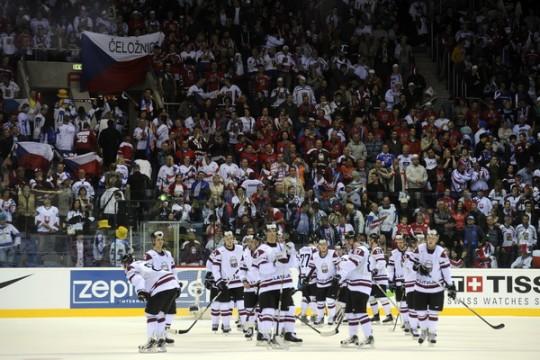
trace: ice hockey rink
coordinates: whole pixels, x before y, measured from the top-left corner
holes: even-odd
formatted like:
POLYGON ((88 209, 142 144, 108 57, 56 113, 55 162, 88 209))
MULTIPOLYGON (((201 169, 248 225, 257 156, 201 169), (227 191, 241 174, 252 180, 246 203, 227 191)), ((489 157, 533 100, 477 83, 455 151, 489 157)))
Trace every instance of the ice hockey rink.
MULTIPOLYGON (((404 360, 409 359, 452 360, 475 359, 540 359, 540 341, 538 337, 540 318, 528 317, 488 317, 491 323, 505 323, 506 328, 494 331, 475 317, 441 317, 438 342, 435 346, 418 343, 398 329, 393 333, 391 325, 374 325, 375 348, 340 348, 339 341, 347 336, 347 326, 343 327, 338 335, 330 337, 322 337, 298 322, 297 334, 304 339, 304 344, 298 347, 291 347, 287 350, 268 349, 264 347, 257 347, 253 341, 246 341, 241 333, 235 330, 229 335, 215 334, 210 331, 209 320, 200 320, 188 334, 174 336, 176 343, 174 347, 169 347, 167 353, 139 354, 136 347, 145 341, 145 319, 140 317, 31 318, 0 318, 0 359, 19 360, 107 359, 114 360, 151 358, 170 359, 232 359, 236 360, 295 359, 303 360, 382 359, 404 360)), ((186 328, 194 319, 187 318, 174 322, 173 328, 186 328)))

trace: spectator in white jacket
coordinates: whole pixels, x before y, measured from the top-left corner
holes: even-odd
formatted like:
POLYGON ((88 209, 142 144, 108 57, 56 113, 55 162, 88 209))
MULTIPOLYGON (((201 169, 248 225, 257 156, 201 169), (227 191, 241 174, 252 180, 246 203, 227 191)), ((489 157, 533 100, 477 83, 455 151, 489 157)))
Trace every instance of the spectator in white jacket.
POLYGON ((413 202, 413 206, 416 207, 423 197, 422 194, 422 190, 425 188, 428 178, 427 172, 424 166, 420 164, 419 156, 415 154, 412 157, 412 164, 406 167, 406 189, 411 193, 411 197, 413 202))
POLYGON ((56 143, 56 147, 58 151, 62 154, 68 154, 73 152, 74 141, 76 134, 76 130, 75 125, 71 124, 69 116, 64 116, 63 120, 62 125, 60 125, 57 131, 56 143))

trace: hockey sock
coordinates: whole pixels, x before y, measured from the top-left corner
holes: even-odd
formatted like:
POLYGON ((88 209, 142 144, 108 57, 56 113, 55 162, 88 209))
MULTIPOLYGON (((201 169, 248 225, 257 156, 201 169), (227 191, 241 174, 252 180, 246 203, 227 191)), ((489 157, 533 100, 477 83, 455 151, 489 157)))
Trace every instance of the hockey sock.
POLYGON ((381 304, 383 308, 384 312, 386 316, 391 315, 391 310, 390 301, 389 303, 388 299, 385 298, 381 300, 381 304))
POLYGON ((225 329, 229 329, 230 327, 230 322, 232 314, 232 302, 223 302, 221 303, 220 304, 220 313, 222 321, 222 325, 225 329))
POLYGON ((259 318, 259 329, 260 333, 261 333, 268 338, 272 335, 274 319, 274 314, 275 310, 272 308, 263 308, 261 311, 259 318))
POLYGON ((246 322, 247 313, 244 306, 244 300, 238 300, 236 303, 236 307, 238 310, 239 315, 240 319, 240 324, 243 326, 246 322))
POLYGON ((165 325, 168 329, 170 327, 175 316, 175 314, 166 314, 165 317, 165 325))
POLYGON ((425 330, 428 329, 428 317, 427 310, 417 310, 418 321, 420 325, 421 330, 425 330))
POLYGON ((373 316, 375 316, 379 314, 378 304, 376 299, 375 298, 371 298, 370 300, 370 304, 373 314, 373 316))
POLYGON ((158 315, 156 330, 156 338, 160 339, 165 337, 165 327, 166 323, 165 314, 162 312, 161 311, 158 315))
POLYGON ((328 316, 331 321, 333 321, 335 317, 336 311, 336 303, 335 299, 329 298, 327 298, 327 302, 328 316))
POLYGON ((290 306, 289 308, 286 312, 282 310, 282 314, 286 314, 282 320, 284 325, 283 328, 285 332, 290 332, 295 333, 295 316, 294 318, 295 312, 295 306, 290 306))
POLYGON ((314 296, 310 296, 309 307, 311 310, 311 315, 316 315, 317 313, 317 305, 316 300, 314 296))
POLYGON ((153 338, 155 335, 157 327, 157 315, 154 315, 146 313, 147 325, 147 337, 149 338, 153 338))
POLYGON ((317 320, 321 320, 324 316, 324 311, 325 303, 322 301, 317 301, 317 320))
POLYGON ((305 316, 307 312, 308 306, 308 302, 306 298, 303 298, 302 300, 301 307, 301 311, 300 316, 305 316))
POLYGON ((219 326, 220 307, 220 303, 218 302, 214 302, 211 306, 211 322, 213 327, 218 326, 219 326))
POLYGON ((359 320, 358 314, 349 313, 347 314, 349 337, 351 337, 357 335, 358 330, 359 320))
POLYGON ((409 322, 412 330, 415 331, 417 330, 418 326, 418 319, 417 315, 416 310, 411 308, 410 310, 409 308, 409 322))
POLYGON ((400 313, 404 322, 406 323, 409 322, 409 311, 407 305, 405 301, 401 301, 399 305, 400 307, 400 313))
POLYGON ((363 314, 358 314, 360 315, 358 319, 365 337, 367 338, 368 336, 372 335, 372 329, 371 322, 367 314, 365 313, 361 313, 363 314))
POLYGON ((430 333, 433 334, 437 334, 438 316, 438 311, 430 310, 428 312, 428 328, 430 333))

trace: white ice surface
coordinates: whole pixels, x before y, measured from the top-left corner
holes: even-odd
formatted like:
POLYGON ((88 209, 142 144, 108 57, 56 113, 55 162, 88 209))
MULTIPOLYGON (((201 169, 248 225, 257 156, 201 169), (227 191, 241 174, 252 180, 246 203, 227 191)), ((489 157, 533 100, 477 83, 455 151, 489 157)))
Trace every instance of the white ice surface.
MULTIPOLYGON (((332 337, 321 337, 305 326, 298 324, 296 333, 305 340, 301 347, 292 347, 288 350, 269 350, 265 347, 256 347, 254 342, 247 342, 236 329, 228 336, 211 333, 209 320, 201 320, 188 334, 175 336, 176 346, 168 348, 168 353, 150 354, 139 354, 136 347, 146 341, 144 317, 98 318, 50 318, 28 319, 0 319, 0 359, 23 360, 105 359, 109 360, 160 359, 264 360, 268 359, 277 360, 293 359, 298 360, 332 360, 355 359, 429 360, 500 359, 517 360, 540 359, 540 318, 509 317, 489 318, 492 323, 504 322, 507 328, 494 331, 475 317, 444 317, 440 319, 438 343, 434 346, 420 345, 398 329, 391 331, 392 326, 374 325, 375 349, 342 349, 338 342, 347 336, 347 327, 343 326, 339 334, 332 337)), ((173 323, 173 328, 187 328, 193 319, 182 319, 173 323)))

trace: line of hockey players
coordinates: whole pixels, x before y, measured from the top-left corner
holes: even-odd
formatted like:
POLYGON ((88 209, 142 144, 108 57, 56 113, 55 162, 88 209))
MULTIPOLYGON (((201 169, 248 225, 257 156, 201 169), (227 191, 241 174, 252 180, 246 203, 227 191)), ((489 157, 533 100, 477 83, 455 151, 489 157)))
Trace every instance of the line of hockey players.
POLYGON ((390 301, 386 294, 387 289, 394 291, 403 323, 403 329, 421 344, 425 341, 436 344, 438 316, 444 305, 444 290, 448 289, 448 296, 455 299, 456 291, 451 280, 449 259, 442 247, 437 245, 439 236, 435 230, 428 230, 426 242, 422 236, 412 237, 406 241, 400 234, 395 237, 396 248, 392 251, 387 262, 376 235, 371 235, 366 243, 352 234, 347 236, 346 243, 330 250, 326 241, 316 239, 297 252, 293 243, 285 243, 275 224, 269 224, 262 235, 244 237, 245 248, 237 243, 232 232, 224 232, 224 245, 214 251, 208 259, 205 286, 210 290, 212 331, 219 331, 220 321, 222 333, 230 333, 233 308, 237 309, 239 316, 237 323, 247 339, 252 339, 256 332, 257 344, 268 344, 272 347, 303 343, 295 331, 295 308, 292 297, 297 287, 293 280, 291 269, 297 268, 299 272, 299 289, 302 293, 301 313, 299 319, 315 329, 324 324, 325 311, 328 325, 338 327, 342 321, 347 323, 349 336, 340 342, 342 346, 354 345, 359 346, 375 344, 371 323, 380 321, 378 304, 382 306, 385 316, 381 323, 393 323, 390 301), (370 320, 366 312, 369 303, 374 315, 370 320), (309 307, 313 314, 311 324, 306 315, 309 307), (363 341, 358 338, 359 326, 363 334, 363 341))

